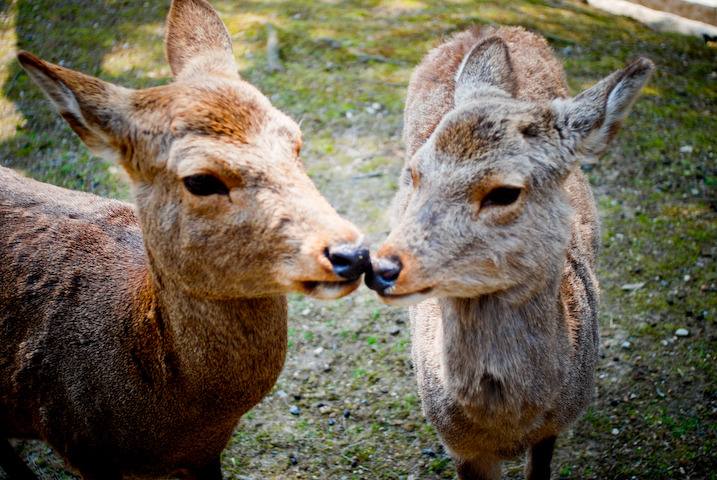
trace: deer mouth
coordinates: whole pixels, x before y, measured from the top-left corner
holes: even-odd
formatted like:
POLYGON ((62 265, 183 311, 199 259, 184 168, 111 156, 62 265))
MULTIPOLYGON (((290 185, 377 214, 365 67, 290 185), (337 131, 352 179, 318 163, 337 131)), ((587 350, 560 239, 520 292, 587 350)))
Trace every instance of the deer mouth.
POLYGON ((395 294, 388 293, 389 288, 385 291, 376 291, 380 299, 385 303, 395 306, 410 306, 421 302, 431 297, 433 292, 432 286, 421 290, 409 293, 395 294))
POLYGON ((324 300, 336 299, 344 296, 356 290, 361 285, 361 275, 357 278, 352 280, 332 281, 306 281, 300 283, 300 292, 311 297, 324 300))

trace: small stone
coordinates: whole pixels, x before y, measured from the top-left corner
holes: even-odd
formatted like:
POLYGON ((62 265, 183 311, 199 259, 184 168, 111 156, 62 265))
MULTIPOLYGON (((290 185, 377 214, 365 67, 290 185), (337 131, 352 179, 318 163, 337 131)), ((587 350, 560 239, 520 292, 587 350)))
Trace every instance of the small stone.
POLYGON ((683 328, 680 328, 675 331, 675 335, 679 337, 685 337, 689 336, 689 332, 687 329, 683 328))
POLYGON ((629 350, 631 347, 631 343, 629 341, 625 341, 621 343, 621 348, 629 350))
POLYGON ((436 452, 430 449, 423 449, 422 452, 425 455, 430 457, 434 457, 437 455, 436 452))
POLYGON ((621 286, 621 290, 625 290, 630 291, 637 290, 645 286, 646 282, 641 282, 637 283, 625 284, 621 286))
POLYGON ((693 151, 693 146, 689 145, 684 145, 686 146, 682 146, 679 151, 682 153, 692 153, 693 151))
POLYGON ((684 275, 683 279, 685 282, 689 282, 691 280, 691 276, 689 275, 684 275))
POLYGON ((314 348, 313 352, 312 352, 314 356, 318 356, 319 355, 324 351, 323 347, 319 347, 315 349, 314 348))
POLYGON ((614 407, 619 405, 619 400, 615 399, 614 399, 610 401, 610 405, 614 407))
POLYGON ((294 405, 293 404, 290 408, 290 413, 294 415, 299 415, 300 411, 298 407, 294 405))
POLYGON ((396 329, 394 330, 393 330, 389 333, 393 336, 397 336, 399 333, 400 335, 401 329, 396 329))
POLYGON ((348 418, 351 414, 350 410, 344 410, 343 415, 346 418, 348 418))
POLYGON ((280 390, 276 392, 276 395, 281 398, 285 398, 289 395, 285 392, 286 391, 280 390))
POLYGON ((291 464, 294 465, 298 464, 298 460, 293 456, 290 456, 289 459, 291 464))
POLYGON ((615 428, 613 429, 612 429, 611 433, 614 435, 619 435, 620 431, 619 429, 615 428))
POLYGON ((335 424, 335 420, 332 418, 330 418, 328 422, 329 425, 332 426, 335 424))
POLYGON ((323 367, 323 371, 325 372, 329 372, 331 370, 331 366, 328 364, 324 364, 323 367))
POLYGON ((295 393, 293 394, 292 395, 295 400, 300 400, 302 399, 302 395, 300 394, 295 393))

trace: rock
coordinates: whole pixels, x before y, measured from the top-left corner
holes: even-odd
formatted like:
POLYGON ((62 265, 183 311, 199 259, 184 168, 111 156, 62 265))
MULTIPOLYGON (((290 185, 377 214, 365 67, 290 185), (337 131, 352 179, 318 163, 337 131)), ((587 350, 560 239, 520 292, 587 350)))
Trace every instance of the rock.
POLYGON ((675 331, 675 335, 679 337, 685 337, 689 336, 689 332, 687 329, 683 328, 679 328, 675 331))
POLYGON ((350 410, 344 410, 343 415, 346 418, 348 418, 351 414, 350 410))
POLYGON ((631 343, 628 341, 624 341, 623 343, 622 341, 621 348, 628 350, 631 349, 631 343))
POLYGON ((611 432, 614 435, 619 435, 620 431, 619 429, 615 428, 613 428, 611 432))
POLYGON ((637 283, 625 284, 621 286, 621 290, 626 290, 628 291, 637 290, 643 287, 647 283, 645 282, 641 282, 637 283))
POLYGON ((280 390, 276 392, 276 395, 281 398, 285 398, 289 395, 285 392, 286 391, 280 390))
POLYGON ((293 404, 290 408, 290 413, 294 415, 299 415, 300 411, 298 407, 294 405, 293 404))

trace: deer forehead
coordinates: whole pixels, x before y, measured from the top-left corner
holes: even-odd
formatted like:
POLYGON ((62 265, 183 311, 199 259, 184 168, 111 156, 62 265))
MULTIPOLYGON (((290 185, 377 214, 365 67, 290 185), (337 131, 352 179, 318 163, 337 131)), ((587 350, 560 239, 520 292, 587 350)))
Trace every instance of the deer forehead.
POLYGON ((266 97, 250 84, 239 80, 208 79, 200 84, 179 85, 170 109, 171 121, 170 129, 175 136, 191 134, 220 139, 246 145, 260 145, 263 138, 267 135, 277 135, 276 140, 286 142, 295 147, 302 141, 299 126, 292 120, 273 106, 266 97))
POLYGON ((473 164, 476 160, 499 162, 502 157, 513 157, 522 153, 529 153, 536 140, 547 144, 557 139, 557 132, 555 128, 556 116, 552 108, 546 105, 509 99, 503 99, 500 103, 487 102, 473 103, 458 108, 449 113, 441 122, 434 133, 435 148, 437 156, 447 162, 462 163, 468 161, 473 164))

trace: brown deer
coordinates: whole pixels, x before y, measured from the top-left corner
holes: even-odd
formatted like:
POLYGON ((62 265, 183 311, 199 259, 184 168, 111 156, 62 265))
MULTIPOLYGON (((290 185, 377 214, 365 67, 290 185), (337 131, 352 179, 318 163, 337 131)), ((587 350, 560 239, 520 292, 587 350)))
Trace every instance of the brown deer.
POLYGON ((412 306, 413 359, 424 413, 455 460, 459 479, 500 479, 502 462, 529 450, 525 474, 529 480, 547 479, 556 436, 574 422, 592 398, 598 349, 598 284, 594 274, 600 229, 591 190, 577 163, 584 157, 601 153, 614 137, 633 102, 655 67, 651 61, 641 58, 570 100, 562 69, 545 40, 518 27, 464 31, 430 52, 411 76, 405 110, 406 160, 394 206, 394 227, 372 261, 373 269, 366 282, 386 303, 412 306))
POLYGON ((301 135, 297 124, 272 106, 257 89, 238 78, 230 36, 216 12, 203 0, 174 0, 168 17, 166 52, 175 80, 169 85, 139 90, 123 88, 19 52, 19 61, 86 145, 123 166, 130 177, 135 206, 32 181, 0 167, 0 436, 0 465, 12 479, 36 478, 5 439, 30 438, 46 440, 84 479, 158 478, 221 479, 220 456, 241 416, 268 394, 283 367, 287 345, 287 292, 296 291, 322 299, 338 298, 356 289, 370 260, 358 228, 338 216, 306 175, 299 158, 301 135))

